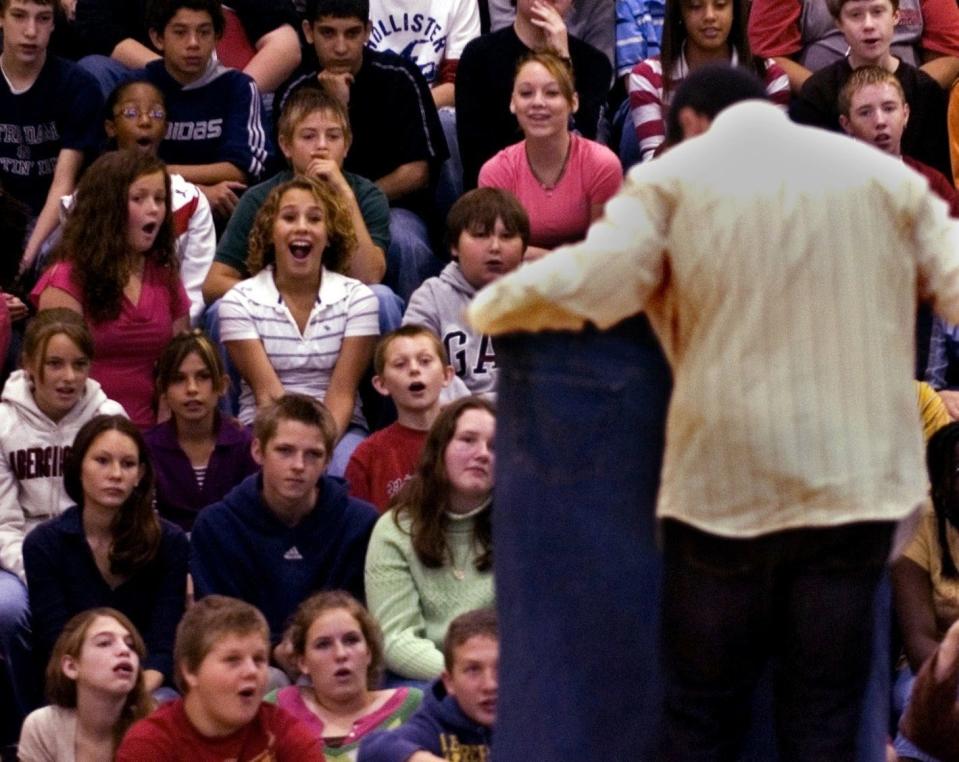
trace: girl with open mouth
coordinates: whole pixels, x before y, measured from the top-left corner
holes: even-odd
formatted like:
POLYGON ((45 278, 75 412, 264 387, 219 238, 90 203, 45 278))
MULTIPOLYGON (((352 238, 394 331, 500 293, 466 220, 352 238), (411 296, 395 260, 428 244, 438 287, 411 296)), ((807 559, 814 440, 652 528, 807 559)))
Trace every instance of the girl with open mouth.
POLYGON ((86 171, 78 187, 75 203, 65 222, 61 241, 52 254, 53 264, 45 271, 30 295, 40 311, 56 307, 70 309, 84 317, 91 328, 97 352, 89 375, 100 383, 108 397, 120 403, 135 424, 143 430, 156 423, 157 415, 153 405, 153 368, 162 350, 174 335, 188 329, 190 303, 179 278, 170 205, 170 179, 162 162, 152 155, 122 150, 103 155, 86 171))
POLYGON ((25 720, 19 743, 18 758, 26 762, 82 759, 112 759, 117 746, 133 722, 147 715, 153 709, 153 701, 145 687, 142 661, 145 657, 145 645, 136 628, 124 614, 112 608, 94 608, 74 616, 66 625, 55 645, 46 669, 46 692, 51 704, 35 711, 25 720))
POLYGON ((406 721, 422 701, 422 692, 416 688, 406 687, 378 690, 383 671, 383 642, 380 627, 367 610, 345 591, 317 593, 302 603, 293 617, 289 635, 300 671, 310 680, 269 693, 266 699, 305 722, 323 742, 325 760, 354 759, 361 740, 374 731, 392 728, 406 721))
POLYGON ((332 414, 339 433, 328 471, 335 476, 342 476, 353 449, 369 433, 356 396, 360 378, 369 365, 379 328, 377 299, 369 288, 346 274, 356 238, 349 211, 329 185, 303 176, 277 186, 261 207, 250 235, 247 268, 252 277, 235 285, 223 298, 219 309, 221 338, 242 377, 239 420, 250 425, 258 408, 289 392, 303 393, 322 401, 332 414))

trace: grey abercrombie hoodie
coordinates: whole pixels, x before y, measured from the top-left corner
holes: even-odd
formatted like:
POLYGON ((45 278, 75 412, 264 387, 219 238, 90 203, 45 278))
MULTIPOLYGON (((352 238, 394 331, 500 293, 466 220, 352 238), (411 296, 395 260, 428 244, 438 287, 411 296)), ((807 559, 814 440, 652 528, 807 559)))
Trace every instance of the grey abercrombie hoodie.
MULTIPOLYGON (((442 341, 458 379, 464 384, 469 393, 495 399, 498 371, 491 337, 475 333, 466 320, 466 309, 476 292, 475 288, 467 282, 457 262, 449 262, 439 276, 428 278, 411 296, 402 321, 403 325, 421 325, 434 332, 442 341)), ((454 393, 452 397, 461 395, 454 393)))
POLYGON ((108 398, 97 381, 88 378, 83 393, 73 408, 58 422, 53 421, 36 405, 26 372, 19 370, 11 374, 0 397, 0 566, 25 580, 21 546, 27 533, 41 522, 59 515, 73 503, 63 489, 63 466, 78 431, 88 420, 99 414, 126 414, 120 404, 108 398))

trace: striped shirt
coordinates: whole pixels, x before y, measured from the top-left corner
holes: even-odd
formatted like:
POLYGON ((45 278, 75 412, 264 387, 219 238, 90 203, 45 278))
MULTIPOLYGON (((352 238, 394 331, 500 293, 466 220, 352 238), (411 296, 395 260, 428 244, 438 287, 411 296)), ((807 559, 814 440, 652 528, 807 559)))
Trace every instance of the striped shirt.
MULTIPOLYGON (((378 302, 372 291, 358 280, 324 269, 317 298, 302 334, 274 283, 272 265, 252 277, 237 284, 223 297, 219 311, 222 341, 260 340, 273 367, 286 392, 304 393, 322 400, 328 388, 344 339, 349 337, 378 335, 378 302)), ((241 388, 239 420, 245 424, 252 424, 256 406, 252 387, 244 379, 241 388)), ((357 401, 352 422, 365 426, 357 401)))
MULTIPOLYGON (((665 114, 670 102, 671 92, 669 97, 664 96, 662 69, 659 56, 654 56, 636 65, 629 76, 628 85, 630 112, 640 147, 641 161, 647 161, 653 158, 656 150, 665 141, 665 114)), ((780 66, 771 59, 766 59, 765 64, 765 77, 766 91, 771 101, 784 108, 788 107, 790 96, 789 79, 780 66)), ((689 73, 684 49, 675 64, 672 75, 672 92, 689 73)), ((738 65, 738 54, 733 49, 730 64, 734 66, 738 65)))

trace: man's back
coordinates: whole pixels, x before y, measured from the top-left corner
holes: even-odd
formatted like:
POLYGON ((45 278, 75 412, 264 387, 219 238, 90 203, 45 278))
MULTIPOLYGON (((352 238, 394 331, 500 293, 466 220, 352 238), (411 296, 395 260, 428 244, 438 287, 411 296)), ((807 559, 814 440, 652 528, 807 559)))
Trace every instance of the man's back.
MULTIPOLYGON (((856 521, 897 519, 923 498, 921 443, 912 384, 913 332, 918 278, 947 304, 959 296, 959 237, 940 201, 930 196, 924 181, 901 164, 865 147, 826 132, 794 125, 768 104, 748 102, 723 111, 704 135, 631 172, 623 192, 606 206, 606 219, 594 226, 572 265, 561 251, 517 274, 478 297, 470 313, 475 319, 489 309, 510 314, 510 302, 531 301, 519 280, 549 283, 551 303, 605 327, 645 306, 673 367, 675 380, 658 512, 718 535, 747 537, 797 526, 829 526, 856 521)), ((553 314, 547 322, 520 311, 508 318, 527 328, 576 326, 553 314)), ((495 317, 478 325, 495 333, 508 325, 495 317)))

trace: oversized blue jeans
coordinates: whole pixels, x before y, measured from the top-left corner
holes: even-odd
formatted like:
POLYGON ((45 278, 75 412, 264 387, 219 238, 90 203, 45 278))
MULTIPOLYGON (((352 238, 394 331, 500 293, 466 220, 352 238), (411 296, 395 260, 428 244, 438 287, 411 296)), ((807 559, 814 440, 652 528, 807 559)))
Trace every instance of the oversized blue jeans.
POLYGON ((655 542, 654 504, 659 478, 670 377, 666 362, 645 318, 637 316, 606 332, 526 334, 496 337, 497 362, 500 368, 494 534, 496 591, 501 633, 500 682, 493 760, 653 760, 660 694, 656 641, 661 563, 655 542))
POLYGON ((28 713, 36 706, 39 695, 37 680, 38 674, 34 666, 30 639, 29 608, 27 589, 16 575, 0 568, 0 696, 4 697, 3 719, 0 723, 0 746, 14 742, 19 734, 19 725, 28 713), (7 707, 6 700, 11 701, 12 706, 7 707), (4 734, 11 734, 5 739, 4 734))
MULTIPOLYGON (((504 762, 526 759, 655 760, 663 686, 657 662, 662 563, 656 540, 654 505, 659 479, 670 378, 668 366, 645 319, 638 316, 604 332, 517 334, 497 338, 498 392, 496 515, 494 534, 497 603, 501 635, 501 667, 494 760, 504 762)), ((873 667, 860 729, 859 762, 882 761, 888 702, 889 583, 878 590, 873 667)), ((754 704, 753 723, 743 760, 776 760, 770 680, 762 681, 754 704)))

